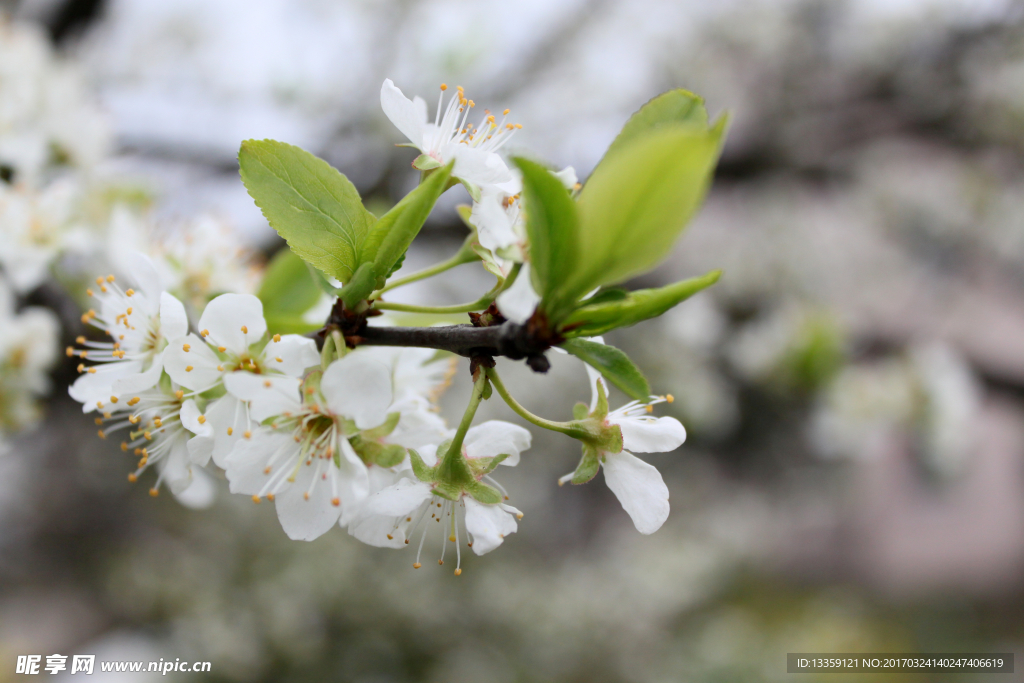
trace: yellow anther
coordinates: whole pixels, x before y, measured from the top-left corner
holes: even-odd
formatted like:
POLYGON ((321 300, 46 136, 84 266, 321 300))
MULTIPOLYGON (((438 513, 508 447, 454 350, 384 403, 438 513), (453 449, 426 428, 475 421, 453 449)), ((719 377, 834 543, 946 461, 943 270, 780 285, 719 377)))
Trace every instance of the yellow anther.
POLYGON ((284 362, 282 361, 284 360, 280 357, 276 357, 275 360, 280 363, 284 362))
POLYGON ((158 416, 157 416, 153 418, 153 420, 154 426, 158 428, 162 427, 162 418, 158 416))
POLYGON ((141 401, 140 397, 137 396, 132 398, 127 402, 127 405, 132 406, 133 406, 137 404, 141 401))
POLYGON ((226 431, 227 435, 230 436, 233 434, 233 429, 232 427, 228 427, 226 431))
POLYGON ((331 501, 332 505, 336 507, 340 506, 341 502, 339 497, 333 497, 331 501))
POLYGON ((487 115, 487 120, 492 123, 496 122, 495 121, 495 116, 493 115, 489 115, 488 117, 487 115))
POLYGON ((149 490, 149 495, 154 498, 159 496, 159 491, 158 489, 154 487, 149 490))
POLYGON ((184 352, 190 352, 190 345, 186 343, 187 344, 183 344, 183 348, 182 346, 184 352))
POLYGON ((223 365, 219 365, 218 364, 217 369, 219 372, 223 372, 224 370, 224 369, 223 365))
POLYGON ((510 130, 514 129, 514 125, 512 124, 506 124, 506 129, 510 130))
POLYGON ((129 422, 134 425, 134 424, 138 424, 141 420, 141 418, 133 415, 134 416, 129 416, 129 422))
POLYGON ((281 341, 281 335, 279 334, 275 334, 273 337, 273 341, 276 343, 281 341))
POLYGON ((310 498, 310 496, 308 492, 304 492, 303 496, 304 500, 308 501, 310 498))
POLYGON ((522 128, 522 124, 517 124, 519 123, 513 125, 515 125, 515 128, 520 129, 522 128))
POLYGON ((99 400, 96 404, 97 408, 102 409, 104 406, 105 405, 101 402, 99 400))
POLYGON ((578 191, 579 190, 582 188, 582 184, 578 182, 574 184, 573 189, 578 191))
POLYGON ((128 446, 127 442, 122 442, 121 445, 121 449, 123 452, 127 452, 128 450, 128 446))
POLYGON ((252 500, 254 504, 260 504, 261 502, 261 498, 257 495, 252 495, 252 500))
POLYGON ((106 281, 109 282, 114 282, 115 280, 115 276, 112 274, 111 274, 106 277, 106 281))
POLYGON ((222 353, 226 351, 226 347, 222 346, 218 346, 218 351, 222 353))
POLYGON ((111 403, 118 403, 119 399, 115 396, 111 396, 110 399, 111 403))
POLYGON ((98 426, 103 424, 103 419, 101 418, 95 418, 94 421, 94 423, 98 426))
POLYGON ((250 430, 246 430, 243 435, 245 439, 250 439, 252 434, 250 430))
POLYGON ((647 405, 645 408, 646 412, 649 413, 653 413, 653 409, 654 410, 652 405, 647 405))
POLYGON ((269 380, 265 380, 264 382, 264 386, 267 388, 271 388, 272 386, 272 382, 269 380))
POLYGON ((205 338, 205 337, 209 335, 209 331, 206 329, 205 329, 200 332, 201 336, 205 338))
POLYGON ((439 565, 443 565, 444 563, 442 559, 439 559, 438 562, 439 565))
POLYGON ((76 343, 84 345, 86 342, 86 338, 83 336, 79 336, 77 337, 76 338, 76 343))
POLYGON ((95 281, 98 286, 102 286, 104 281, 103 280, 102 276, 98 276, 95 281))
POLYGON ((92 297, 94 294, 93 290, 91 288, 87 288, 86 292, 88 296, 92 297))
POLYGON ((185 370, 186 372, 190 372, 194 369, 193 366, 189 365, 190 366, 186 366, 185 370))
POLYGON ((149 431, 145 431, 143 434, 144 438, 148 441, 151 441, 152 439, 151 433, 149 431))
POLYGON ((135 483, 137 480, 137 476, 133 473, 129 473, 128 476, 128 481, 131 483, 135 483))
POLYGON ((126 313, 128 316, 132 315, 133 309, 132 307, 128 307, 126 313))
POLYGON ((105 432, 101 429, 102 430, 98 430, 97 435, 98 433, 99 438, 104 439, 106 438, 106 436, 105 432))
POLYGON ((267 493, 267 500, 272 502, 275 500, 275 496, 273 493, 269 493, 268 495, 267 493))
POLYGON ((449 537, 449 541, 452 542, 456 542, 456 538, 454 534, 451 534, 449 537))
POLYGON ((665 398, 668 403, 673 403, 675 399, 673 395, 671 394, 667 394, 665 398))
POLYGON ((125 291, 126 296, 129 297, 133 296, 135 292, 134 291, 134 290, 130 288, 125 291))
POLYGON ((247 326, 244 325, 240 328, 244 335, 248 333, 247 326))
POLYGON ((413 565, 414 570, 415 569, 418 569, 422 567, 421 563, 417 562, 416 561, 413 565))
POLYGON ((205 424, 206 420, 206 416, 200 415, 197 419, 200 425, 201 424, 205 424))
POLYGON ((66 349, 66 354, 68 357, 72 357, 75 355, 75 351, 73 347, 69 346, 66 349))
POLYGON ((442 92, 447 90, 448 88, 448 86, 444 83, 443 82, 440 86, 440 89, 442 92))
POLYGON ((462 572, 461 568, 456 568, 454 572, 455 577, 456 576, 460 576, 462 572))
POLYGON ((507 108, 503 110, 503 115, 508 115, 511 109, 507 108))
POLYGON ((468 100, 468 104, 470 108, 475 107, 475 102, 472 100, 468 100))
POLYGON ((85 372, 85 368, 84 364, 80 364, 77 366, 77 370, 80 374, 81 373, 85 372))

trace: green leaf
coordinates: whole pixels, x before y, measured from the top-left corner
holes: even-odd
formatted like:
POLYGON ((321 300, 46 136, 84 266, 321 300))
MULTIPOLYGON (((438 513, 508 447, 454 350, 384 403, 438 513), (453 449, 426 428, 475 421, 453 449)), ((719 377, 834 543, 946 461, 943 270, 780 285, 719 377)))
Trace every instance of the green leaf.
POLYGON ((724 119, 710 131, 702 131, 690 125, 666 124, 628 141, 595 170, 579 196, 580 237, 579 266, 567 286, 578 297, 595 287, 622 281, 651 269, 667 256, 683 228, 698 208, 705 194, 718 158, 724 127, 724 119))
POLYGON ((708 118, 703 99, 688 91, 681 89, 674 89, 661 94, 651 99, 632 115, 605 153, 605 158, 618 151, 635 139, 665 124, 691 124, 702 129, 707 129, 708 118))
POLYGON ((287 314, 277 314, 265 312, 264 316, 267 324, 268 330, 271 335, 276 334, 304 334, 318 330, 324 326, 324 321, 314 322, 316 323, 306 321, 301 315, 287 314))
POLYGON ((648 400, 650 393, 648 382, 632 361, 620 350, 614 347, 581 339, 572 339, 560 344, 563 349, 597 369, 605 378, 633 399, 640 400, 648 400))
POLYGON ((349 280, 363 259, 364 244, 376 219, 363 206, 357 191, 347 178, 324 161, 297 147, 273 140, 247 140, 242 143, 239 154, 240 173, 247 190, 273 228, 286 240, 293 251, 302 259, 344 283, 349 280))
POLYGON ((346 308, 353 310, 377 288, 378 276, 373 263, 363 262, 357 269, 349 281, 342 289, 339 297, 344 301, 346 308))
POLYGON ((372 262, 376 276, 375 288, 380 288, 385 284, 386 278, 419 232, 440 196, 446 190, 453 164, 451 163, 430 173, 424 181, 377 221, 368 234, 364 250, 367 256, 362 262, 372 262))
POLYGON ((565 289, 564 284, 578 267, 578 221, 575 203, 560 180, 545 168, 537 163, 517 157, 514 161, 522 172, 525 201, 528 208, 526 227, 530 245, 531 277, 535 288, 542 298, 542 307, 554 321, 559 318, 572 306, 574 297, 565 289))
POLYGON ((660 315, 702 290, 716 283, 722 273, 719 269, 698 277, 685 280, 661 288, 640 290, 625 294, 622 298, 598 300, 601 295, 596 296, 574 311, 562 324, 564 335, 570 337, 590 337, 602 334, 613 329, 629 326, 660 315))
POLYGON ((306 312, 320 300, 320 289, 310 274, 305 262, 289 249, 284 247, 270 261, 265 271, 257 296, 262 301, 265 315, 271 315, 288 313, 296 315, 306 312))

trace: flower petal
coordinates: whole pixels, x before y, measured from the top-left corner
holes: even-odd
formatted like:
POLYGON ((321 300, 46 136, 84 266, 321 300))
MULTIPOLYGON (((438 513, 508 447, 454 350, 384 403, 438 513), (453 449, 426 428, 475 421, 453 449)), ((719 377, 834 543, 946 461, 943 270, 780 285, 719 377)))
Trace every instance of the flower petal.
POLYGON ((163 291, 160 296, 160 333, 166 339, 174 339, 188 334, 188 318, 182 303, 172 295, 163 291))
POLYGON ((202 339, 193 333, 186 336, 172 339, 163 354, 163 368, 175 383, 190 389, 202 391, 214 386, 223 374, 221 361, 202 339), (188 347, 188 351, 183 350, 188 347))
POLYGON ((203 468, 209 461, 213 451, 214 441, 212 437, 202 436, 196 436, 188 440, 187 445, 189 453, 189 459, 192 464, 203 468))
POLYGON ((299 398, 299 388, 301 381, 297 378, 284 376, 257 375, 247 372, 233 372, 224 376, 224 384, 228 392, 237 398, 250 403, 250 415, 254 421, 261 422, 267 418, 289 412, 295 412, 301 409, 299 398))
POLYGON ((264 352, 266 365, 271 369, 293 377, 301 377, 304 371, 320 362, 320 356, 314 340, 294 334, 281 336, 279 341, 270 340, 264 352))
POLYGON ((154 358, 150 367, 145 371, 124 376, 112 383, 112 394, 120 397, 141 392, 154 387, 159 381, 163 371, 162 352, 154 358))
POLYGON ((262 338, 266 331, 262 302, 253 295, 228 293, 218 296, 207 305, 199 321, 199 329, 209 332, 207 340, 215 345, 225 347, 234 354, 239 355, 247 351, 249 346, 262 338))
POLYGON ((255 430, 250 439, 239 440, 225 459, 224 466, 226 476, 229 482, 229 488, 232 493, 251 495, 259 495, 272 476, 277 476, 279 467, 293 467, 295 458, 287 457, 273 470, 267 472, 268 463, 275 454, 292 449, 298 456, 298 447, 289 435, 275 432, 265 429, 255 430))
POLYGON ((332 469, 335 473, 335 488, 337 496, 340 500, 342 512, 338 523, 342 526, 346 526, 352 519, 362 506, 369 494, 369 481, 368 468, 355 452, 346 438, 340 438, 340 450, 339 467, 332 465, 332 469))
POLYGON ((531 433, 523 427, 499 420, 490 420, 469 429, 465 437, 464 446, 467 457, 472 458, 489 458, 504 454, 510 456, 500 464, 514 466, 520 461, 520 453, 530 447, 531 441, 531 433))
POLYGON ((162 481, 166 483, 174 495, 182 494, 191 484, 192 476, 186 440, 183 435, 178 435, 174 440, 166 457, 160 459, 157 465, 162 481))
POLYGON ((451 175, 484 188, 500 183, 506 183, 512 179, 512 175, 505 163, 498 154, 466 145, 456 144, 450 153, 442 153, 443 159, 455 158, 455 164, 451 175))
POLYGON ((354 420, 358 428, 367 429, 380 425, 385 421, 392 399, 391 376, 388 368, 379 362, 359 354, 349 354, 331 364, 323 374, 321 382, 321 389, 331 411, 335 414, 354 420))
POLYGON ((514 516, 504 510, 498 505, 485 505, 467 496, 463 498, 466 512, 465 521, 467 532, 471 535, 473 544, 473 551, 478 555, 486 554, 502 544, 504 536, 517 532, 517 524, 514 516))
POLYGON ((535 291, 530 280, 529 264, 525 263, 511 286, 497 297, 496 304, 504 317, 519 324, 525 323, 534 312, 541 297, 535 291))
POLYGON ((213 434, 212 428, 208 421, 200 411, 194 399, 187 399, 182 404, 179 416, 182 426, 195 435, 212 438, 213 434))
POLYGON ((239 439, 243 438, 245 432, 252 430, 253 426, 248 418, 245 404, 232 395, 227 394, 209 403, 206 410, 206 417, 212 426, 214 443, 212 453, 213 462, 219 467, 224 468, 226 464, 226 459, 239 439))
POLYGON ((686 439, 686 431, 683 425, 673 417, 651 417, 647 416, 633 417, 616 417, 611 413, 608 418, 609 423, 619 425, 623 439, 623 446, 626 450, 644 453, 666 452, 674 450, 680 446, 686 439))
POLYGON ((200 468, 192 468, 192 477, 191 484, 181 492, 175 494, 176 499, 184 506, 191 509, 208 509, 214 502, 216 497, 217 489, 214 479, 204 470, 200 468))
POLYGON ((605 454, 603 467, 606 483, 630 516, 638 530, 643 534, 650 534, 658 530, 669 516, 669 491, 657 469, 626 451, 615 454, 605 454))
POLYGON ((330 530, 337 522, 341 513, 341 506, 332 504, 336 494, 331 485, 332 471, 336 474, 337 469, 332 462, 315 458, 310 466, 302 463, 293 483, 276 497, 276 508, 279 520, 285 533, 293 540, 301 540, 312 541, 330 530), (327 480, 323 479, 323 474, 327 474, 327 480))
POLYGON ((116 363, 94 366, 95 372, 88 372, 81 374, 69 388, 69 395, 75 400, 83 404, 83 412, 87 413, 97 409, 99 404, 106 405, 114 393, 113 386, 118 380, 139 374, 142 368, 142 361, 125 361, 116 363))
POLYGON ((425 101, 417 96, 411 101, 394 84, 391 79, 384 79, 381 90, 381 105, 385 114, 401 133, 412 143, 418 147, 422 145, 424 127, 427 125, 427 107, 425 101))

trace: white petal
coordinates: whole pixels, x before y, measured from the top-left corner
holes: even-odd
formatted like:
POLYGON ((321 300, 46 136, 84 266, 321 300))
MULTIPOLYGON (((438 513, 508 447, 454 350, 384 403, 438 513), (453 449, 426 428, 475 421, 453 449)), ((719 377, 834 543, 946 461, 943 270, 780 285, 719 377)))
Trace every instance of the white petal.
POLYGON ((292 439, 290 435, 277 433, 265 429, 253 430, 251 438, 237 441, 232 450, 225 459, 225 471, 232 493, 251 495, 259 494, 272 476, 279 474, 277 470, 281 467, 293 467, 295 459, 290 457, 282 458, 275 469, 270 472, 266 472, 269 460, 277 453, 283 451, 292 451, 298 456, 298 446, 292 439))
POLYGON ((490 458, 504 453, 510 456, 500 464, 514 466, 520 461, 520 453, 530 447, 531 441, 531 433, 523 427, 499 420, 490 420, 469 429, 464 440, 464 446, 466 454, 469 458, 490 458))
POLYGON ((483 555, 498 547, 502 543, 504 536, 516 532, 517 528, 515 517, 502 509, 499 505, 484 505, 466 495, 464 502, 466 511, 465 522, 467 532, 471 535, 473 543, 473 551, 478 555, 483 555))
POLYGON ((382 424, 385 420, 392 400, 391 376, 388 368, 379 362, 359 354, 349 354, 331 364, 323 374, 321 382, 321 390, 332 413, 354 420, 359 429, 368 429, 382 424))
POLYGON ((455 161, 452 176, 462 179, 479 186, 483 189, 511 180, 512 176, 505 163, 496 153, 459 144, 455 145, 450 155, 444 155, 446 159, 454 157, 455 161))
POLYGON ((150 367, 143 372, 127 375, 115 381, 112 386, 112 393, 120 397, 137 394, 153 387, 158 383, 163 371, 162 353, 155 356, 150 367))
POLYGON ((669 516, 669 491, 657 469, 626 451, 615 454, 605 454, 603 467, 606 483, 632 519, 638 531, 644 534, 650 534, 658 530, 669 516))
POLYGON ((180 385, 194 390, 203 391, 215 385, 224 372, 218 369, 222 362, 200 337, 193 334, 189 335, 172 339, 163 353, 163 367, 172 380, 180 385), (183 350, 187 344, 189 351, 183 350))
POLYGON ((667 452, 677 449, 686 439, 686 431, 683 425, 673 417, 616 417, 612 414, 608 418, 609 423, 619 425, 622 433, 624 449, 644 453, 667 452))
POLYGON ((177 436, 174 441, 167 456, 159 461, 158 466, 162 479, 175 495, 181 494, 189 487, 192 481, 192 477, 186 440, 183 436, 177 436))
POLYGON ((402 548, 406 545, 405 526, 398 526, 399 519, 381 516, 371 515, 353 520, 348 526, 349 533, 359 541, 375 547, 386 547, 398 549, 402 548))
POLYGON ((209 331, 208 340, 218 346, 223 346, 235 354, 243 354, 250 345, 260 340, 266 332, 266 325, 263 315, 262 301, 252 295, 228 293, 218 296, 207 305, 199 322, 199 329, 209 331))
POLYGON ((503 205, 504 193, 492 191, 483 192, 480 202, 474 203, 470 219, 471 223, 477 227, 480 245, 489 250, 494 251, 500 248, 512 245, 518 241, 518 237, 514 231, 512 221, 506 209, 503 205))
POLYGON ((251 432, 254 426, 249 422, 245 405, 234 396, 229 393, 209 403, 206 410, 206 417, 213 430, 214 443, 212 453, 212 457, 216 465, 222 468, 226 467, 226 459, 237 441, 242 438, 247 430, 251 432))
POLYGON ((250 416, 258 423, 270 417, 300 410, 299 389, 301 379, 285 376, 256 375, 248 372, 233 372, 224 376, 224 384, 229 393, 241 400, 250 402, 250 416))
POLYGON ((394 518, 407 516, 418 508, 432 496, 430 484, 413 479, 403 478, 396 483, 370 496, 366 500, 360 513, 360 517, 372 515, 394 518))
POLYGON ((400 413, 401 417, 396 428, 386 439, 388 443, 400 445, 409 448, 420 449, 427 445, 439 443, 449 436, 449 431, 443 418, 424 400, 411 397, 392 406, 391 411, 400 413))
POLYGON ((276 508, 279 520, 285 532, 291 539, 311 541, 324 534, 336 524, 341 513, 341 506, 333 504, 334 493, 332 489, 329 469, 335 469, 333 463, 315 460, 311 465, 302 464, 293 483, 287 489, 276 496, 276 508), (321 479, 323 472, 328 474, 328 480, 321 479))
POLYGON ((95 366, 96 373, 86 372, 79 376, 69 388, 69 395, 75 400, 83 404, 83 412, 90 412, 98 408, 97 403, 108 404, 112 395, 114 395, 113 385, 122 378, 138 375, 142 368, 142 361, 126 361, 95 366))
POLYGON ((139 251, 132 251, 126 257, 124 263, 127 273, 141 295, 145 299, 148 310, 151 314, 157 311, 161 299, 160 295, 163 291, 163 283, 155 266, 148 256, 139 251))
POLYGON ((572 166, 568 166, 554 174, 562 183, 567 190, 573 189, 578 182, 578 178, 574 168, 572 166))
POLYGON ((186 489, 174 495, 180 504, 191 509, 207 509, 215 502, 217 488, 214 479, 204 470, 200 468, 193 468, 191 484, 186 489))
POLYGON ((422 145, 424 127, 427 123, 427 109, 425 101, 418 97, 410 101, 390 79, 384 79, 381 90, 381 105, 385 114, 406 138, 415 145, 422 145))
POLYGON ((194 434, 201 436, 213 438, 213 429, 199 409, 194 399, 188 399, 182 403, 179 416, 182 426, 194 434))
POLYGON ((270 341, 264 351, 266 365, 271 369, 293 377, 301 377, 306 369, 320 363, 320 356, 314 340, 299 335, 291 334, 282 336, 279 342, 270 341))
POLYGON ((195 436, 187 441, 187 445, 189 453, 189 459, 192 464, 203 468, 209 461, 213 451, 214 441, 212 437, 204 436, 195 436))
POLYGON ((160 327, 161 335, 166 339, 173 339, 184 336, 188 333, 188 320, 186 312, 181 302, 169 293, 162 292, 160 296, 160 327))
POLYGON ((523 266, 511 287, 497 297, 496 304, 504 317, 519 324, 525 323, 533 313, 541 297, 534 290, 530 279, 529 264, 523 266))
POLYGON ((336 475, 336 493, 341 502, 342 513, 338 522, 341 526, 346 526, 361 508, 369 494, 369 480, 368 469, 364 462, 360 459, 346 439, 342 438, 340 442, 340 467, 331 466, 336 475))

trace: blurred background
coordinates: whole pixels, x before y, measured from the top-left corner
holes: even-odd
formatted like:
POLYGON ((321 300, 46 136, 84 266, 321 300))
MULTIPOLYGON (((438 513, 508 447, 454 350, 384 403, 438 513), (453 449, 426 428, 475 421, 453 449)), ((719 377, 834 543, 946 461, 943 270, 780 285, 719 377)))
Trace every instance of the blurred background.
MULTIPOLYGON (((101 659, 211 661, 210 681, 785 681, 786 652, 997 652, 1024 652, 1024 5, 1000 0, 589 0, 500 2, 327 0, 6 0, 0 34, 0 449, 0 681, 13 680, 17 654, 95 654, 101 659), (81 283, 114 267, 129 246, 160 254, 186 299, 199 308, 210 290, 252 291, 264 260, 281 246, 238 182, 236 156, 240 139, 279 138, 320 154, 354 181, 369 205, 387 208, 417 182, 411 155, 378 106, 383 78, 431 103, 439 83, 460 84, 481 106, 507 107, 522 125, 512 147, 586 176, 630 113, 661 90, 685 86, 734 118, 707 205, 661 268, 629 286, 652 286, 723 267, 722 281, 663 317, 609 336, 639 363, 690 433, 682 449, 646 458, 665 474, 673 512, 659 533, 640 537, 605 485, 557 488, 580 454, 575 443, 536 432, 532 452, 502 481, 526 516, 497 553, 466 561, 461 578, 437 567, 413 571, 410 553, 364 547, 339 529, 309 544, 287 540, 270 508, 218 488, 200 511, 126 482, 131 463, 66 395, 76 364, 60 350, 80 332, 81 283)), ((560 420, 589 392, 581 366, 556 356, 546 377, 504 361, 511 391, 535 412, 560 420)), ((466 235, 453 207, 469 200, 459 187, 445 196, 407 261, 411 270, 450 256, 466 235)), ((479 268, 464 266, 427 285, 397 291, 395 300, 458 304, 492 284, 479 268)), ((448 418, 459 415, 468 388, 465 364, 443 401, 448 418)), ((518 420, 492 400, 483 415, 518 420)), ((928 680, 976 680, 982 677, 952 674, 928 680)))

